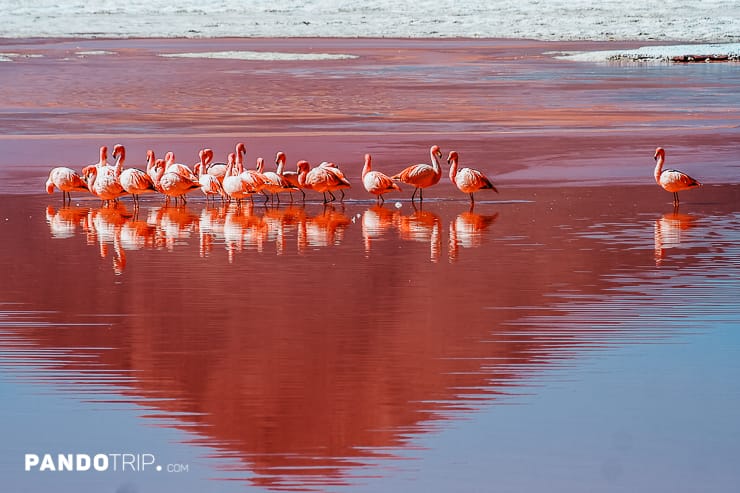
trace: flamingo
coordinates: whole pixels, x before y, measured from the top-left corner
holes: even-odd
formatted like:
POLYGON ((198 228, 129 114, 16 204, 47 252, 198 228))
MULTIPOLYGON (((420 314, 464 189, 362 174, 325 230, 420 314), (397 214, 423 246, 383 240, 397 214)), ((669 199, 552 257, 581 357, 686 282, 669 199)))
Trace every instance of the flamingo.
POLYGON ((373 171, 371 168, 371 156, 369 153, 365 155, 365 161, 362 173, 362 179, 364 187, 368 192, 377 196, 377 201, 383 203, 384 201, 383 194, 392 191, 401 191, 401 188, 388 176, 378 171, 373 171))
POLYGON ((246 147, 244 143, 238 143, 236 147, 236 158, 235 167, 236 171, 249 186, 257 192, 262 192, 266 185, 263 175, 255 170, 244 169, 244 156, 246 152, 246 147))
MULTIPOLYGON (((224 177, 225 177, 228 165, 225 163, 220 162, 218 163, 209 163, 205 171, 209 174, 217 178, 219 182, 223 182, 224 177)), ((211 162, 213 158, 213 151, 209 149, 206 150, 211 152, 211 162)))
POLYGON ((236 157, 235 153, 230 153, 228 157, 227 170, 222 185, 224 191, 229 198, 229 200, 234 199, 237 201, 237 205, 240 206, 242 199, 249 196, 250 197, 256 191, 236 172, 236 157))
POLYGON ((199 152, 201 160, 196 166, 196 169, 201 189, 206 197, 207 202, 210 195, 215 195, 217 194, 223 198, 224 193, 222 185, 216 176, 207 173, 208 164, 209 164, 213 157, 213 151, 210 149, 204 149, 199 152))
POLYGON ((198 182, 198 178, 188 166, 184 164, 175 162, 175 154, 171 151, 166 153, 165 158, 165 173, 170 173, 170 172, 178 174, 187 179, 191 182, 198 182))
POLYGON ((291 202, 292 200, 292 191, 296 191, 300 189, 292 185, 282 174, 282 167, 284 166, 284 162, 277 163, 278 167, 277 172, 263 172, 264 162, 264 158, 259 158, 257 162, 257 170, 266 180, 265 190, 276 195, 278 204, 280 202, 279 197, 279 193, 290 192, 291 194, 291 202))
POLYGON ((467 168, 458 169, 458 153, 455 151, 450 151, 447 162, 450 166, 449 176, 451 181, 455 184, 460 191, 464 193, 468 193, 472 204, 474 204, 474 192, 484 189, 490 189, 497 193, 498 191, 491 181, 481 172, 475 169, 467 168))
POLYGON ((56 167, 50 170, 49 176, 46 182, 46 189, 47 193, 52 194, 56 186, 62 193, 63 203, 68 199, 71 203, 70 191, 88 191, 87 183, 73 169, 66 167, 56 167))
POLYGON ((415 189, 412 195, 412 202, 418 190, 420 201, 423 200, 422 189, 429 187, 438 183, 441 177, 441 167, 438 160, 443 157, 438 145, 433 145, 430 149, 430 155, 432 164, 420 164, 412 165, 406 168, 392 178, 407 184, 413 185, 415 189))
MULTIPOLYGON (((286 156, 284 152, 278 152, 276 156, 277 173, 283 177, 294 187, 301 191, 304 202, 305 200, 305 193, 300 186, 299 181, 299 173, 297 172, 284 170, 286 156)), ((291 196, 292 199, 292 193, 291 196)))
MULTIPOLYGON (((156 191, 155 183, 148 173, 153 166, 153 162, 148 162, 147 169, 147 173, 137 168, 128 168, 123 170, 126 154, 124 145, 118 144, 114 146, 113 157, 116 158, 116 166, 119 177, 119 182, 124 190, 128 193, 132 195, 135 209, 139 207, 139 195, 156 191)), ((149 158, 149 152, 154 152, 148 151, 147 155, 149 158)))
POLYGON ((150 149, 151 150, 147 150, 147 175, 151 178, 153 183, 154 183, 156 187, 156 172, 155 167, 156 159, 154 151, 150 149))
POLYGON ((319 167, 324 168, 329 172, 336 176, 338 183, 331 186, 330 191, 340 190, 342 194, 340 200, 342 203, 345 196, 345 193, 343 189, 347 189, 351 188, 351 184, 346 178, 344 174, 334 162, 323 162, 319 164, 319 167))
POLYGON ((113 175, 95 166, 88 166, 85 176, 88 188, 91 193, 99 197, 104 203, 108 203, 112 200, 115 201, 120 196, 126 193, 117 178, 113 175))
POLYGON ((186 202, 185 194, 202 188, 197 178, 193 180, 174 171, 169 171, 165 161, 158 159, 155 164, 157 171, 157 176, 156 183, 160 191, 166 195, 168 202, 170 197, 174 197, 176 205, 179 197, 185 205, 186 202))
POLYGON ((310 189, 323 194, 324 204, 337 199, 331 191, 343 184, 350 185, 346 180, 343 181, 338 175, 331 171, 330 167, 320 165, 312 169, 307 161, 303 160, 297 163, 297 167, 299 174, 299 185, 303 188, 310 189), (331 200, 327 199, 326 194, 328 191, 331 200))
POLYGON ((662 170, 665 160, 665 151, 662 147, 658 147, 655 152, 654 157, 657 162, 654 173, 655 180, 665 190, 673 193, 674 198, 673 203, 675 207, 679 207, 679 202, 678 191, 688 190, 703 185, 688 175, 680 171, 670 169, 666 170, 662 170))

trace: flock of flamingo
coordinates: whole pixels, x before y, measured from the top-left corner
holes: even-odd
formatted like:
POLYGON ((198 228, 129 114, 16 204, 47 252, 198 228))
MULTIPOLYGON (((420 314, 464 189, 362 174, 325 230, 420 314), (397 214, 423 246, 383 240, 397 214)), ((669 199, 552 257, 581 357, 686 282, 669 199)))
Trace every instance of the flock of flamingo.
MULTIPOLYGON (((244 169, 245 143, 236 144, 235 152, 229 154, 226 163, 213 162, 214 154, 211 149, 202 149, 199 153, 200 160, 191 167, 175 161, 174 152, 168 152, 163 159, 156 159, 153 151, 148 149, 146 170, 131 167, 125 168, 126 151, 123 145, 115 145, 113 151, 114 165, 107 163, 107 146, 101 146, 99 161, 82 169, 82 176, 69 167, 56 167, 51 170, 45 186, 50 195, 56 187, 62 192, 63 200, 71 200, 71 191, 88 191, 107 203, 127 194, 132 195, 134 206, 138 207, 140 194, 157 192, 184 204, 187 193, 199 190, 208 198, 217 196, 226 202, 236 201, 238 207, 246 197, 251 200, 254 194, 262 193, 266 201, 279 199, 280 193, 290 193, 300 191, 305 201, 305 190, 312 190, 322 194, 325 203, 337 200, 333 192, 340 191, 342 202, 345 190, 352 186, 336 163, 324 162, 312 168, 307 160, 298 160, 295 171, 285 171, 286 156, 284 152, 277 152, 275 163, 277 167, 275 172, 264 172, 264 158, 258 158, 255 169, 244 169)), ((396 181, 413 186, 412 203, 418 192, 419 200, 423 200, 423 190, 438 183, 442 175, 440 160, 444 157, 438 145, 430 147, 431 162, 411 165, 392 177, 373 169, 371 155, 366 153, 362 176, 363 187, 371 194, 375 195, 379 204, 384 201, 383 194, 402 190, 396 181)), ((462 192, 468 194, 473 205, 475 192, 488 189, 498 192, 493 183, 480 170, 458 167, 459 156, 456 151, 450 151, 447 159, 450 180, 462 192)), ((678 170, 663 170, 665 150, 658 146, 653 157, 657 162, 654 174, 656 182, 667 191, 673 193, 674 207, 679 205, 678 192, 701 186, 698 181, 678 170)))
MULTIPOLYGON (((88 191, 105 202, 115 201, 123 195, 130 194, 136 208, 141 194, 157 192, 184 204, 187 193, 199 190, 208 198, 217 196, 226 202, 235 201, 239 206, 246 197, 251 200, 254 194, 264 194, 265 200, 279 200, 280 193, 291 193, 300 191, 305 201, 305 190, 312 190, 322 194, 325 203, 336 200, 335 191, 341 192, 340 202, 344 197, 344 191, 352 185, 335 163, 324 162, 312 168, 307 160, 297 161, 296 171, 285 171, 286 156, 284 152, 277 152, 275 163, 277 167, 276 172, 264 171, 264 158, 257 158, 256 169, 244 169, 246 145, 238 142, 234 153, 230 153, 226 163, 213 162, 214 154, 211 149, 202 149, 199 153, 200 160, 191 167, 175 161, 174 152, 168 152, 163 159, 156 159, 153 150, 147 151, 146 170, 131 167, 125 168, 126 151, 123 145, 115 145, 113 151, 114 165, 108 163, 106 146, 101 146, 99 161, 82 169, 82 176, 69 167, 56 167, 51 170, 46 184, 47 192, 52 194, 56 187, 61 191, 65 200, 71 200, 70 191, 88 191)), ((423 200, 422 189, 439 183, 442 173, 440 162, 442 154, 438 145, 430 147, 431 164, 426 163, 409 166, 393 177, 372 169, 371 155, 366 153, 362 176, 363 187, 382 204, 385 193, 402 190, 396 181, 413 186, 412 202, 418 192, 419 200, 423 200)), ((448 157, 451 181, 474 202, 473 193, 485 189, 497 190, 491 181, 478 170, 458 167, 459 153, 451 151, 448 157)))

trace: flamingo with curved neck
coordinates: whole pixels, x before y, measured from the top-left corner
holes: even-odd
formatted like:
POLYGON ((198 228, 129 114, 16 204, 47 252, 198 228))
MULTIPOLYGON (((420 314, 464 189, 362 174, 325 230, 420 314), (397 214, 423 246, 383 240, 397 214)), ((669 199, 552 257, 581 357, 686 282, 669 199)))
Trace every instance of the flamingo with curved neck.
POLYGON ((113 157, 116 158, 116 172, 119 176, 119 182, 123 189, 132 196, 135 208, 139 208, 139 195, 156 191, 153 179, 146 172, 136 168, 131 168, 123 169, 126 154, 124 145, 118 144, 114 146, 113 157))
POLYGON ((673 203, 675 207, 679 207, 679 201, 678 192, 702 186, 702 184, 685 173, 680 171, 671 169, 663 170, 665 159, 665 151, 662 147, 658 147, 655 152, 654 158, 657 162, 654 172, 654 177, 658 185, 667 191, 672 192, 674 198, 673 203))
POLYGON ((419 199, 423 201, 422 189, 432 186, 438 183, 441 177, 441 167, 439 161, 443 157, 439 146, 433 144, 430 148, 431 165, 426 163, 411 165, 392 177, 394 179, 416 187, 411 198, 413 201, 417 192, 419 192, 419 199))
POLYGON ((401 188, 388 176, 381 172, 372 170, 372 159, 369 153, 365 155, 365 160, 362 172, 362 177, 363 185, 369 193, 376 195, 376 200, 382 204, 384 201, 383 194, 394 191, 401 191, 401 188))
POLYGON ((498 191, 491 181, 481 172, 477 169, 465 168, 458 169, 458 163, 459 157, 457 151, 450 151, 447 162, 450 164, 449 176, 452 183, 456 185, 461 192, 469 194, 472 206, 475 202, 473 193, 485 189, 490 189, 498 193, 498 191))

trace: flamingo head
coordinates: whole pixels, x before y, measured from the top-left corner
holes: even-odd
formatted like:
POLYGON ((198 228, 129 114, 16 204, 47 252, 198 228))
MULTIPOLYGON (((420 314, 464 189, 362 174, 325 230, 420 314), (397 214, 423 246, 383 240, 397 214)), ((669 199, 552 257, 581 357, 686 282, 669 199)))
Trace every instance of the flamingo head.
POLYGON ((105 163, 107 160, 107 154, 108 150, 107 146, 101 146, 100 149, 100 161, 101 163, 105 163))
POLYGON ((660 158, 661 157, 665 158, 665 151, 662 147, 658 147, 655 151, 654 158, 656 160, 660 158))
POLYGON ((258 157, 260 158, 257 158, 256 167, 257 171, 260 173, 262 173, 264 168, 264 160, 262 157, 258 157))
POLYGON ((458 153, 455 151, 450 151, 447 161, 449 165, 450 164, 453 162, 457 162, 459 158, 458 157, 458 153))
POLYGON ((48 179, 46 182, 46 190, 48 194, 53 194, 55 186, 51 180, 52 179, 48 179))
POLYGON ((165 163, 174 163, 175 159, 175 157, 174 152, 170 151, 166 153, 164 160, 165 163))
POLYGON ((275 164, 280 164, 281 162, 284 164, 286 160, 286 156, 284 152, 281 151, 277 153, 276 158, 275 164))
POLYGON ((234 153, 230 153, 228 156, 228 165, 232 165, 235 164, 236 160, 236 154, 234 153))
POLYGON ((246 147, 244 143, 241 142, 237 144, 236 147, 235 151, 237 155, 245 154, 246 152, 246 147))
POLYGON ((442 154, 439 146, 437 145, 433 145, 430 150, 430 153, 440 159, 442 158, 442 154))
POLYGON ((366 153, 364 157, 365 163, 367 163, 367 164, 371 163, 371 159, 372 159, 370 154, 368 153, 366 153))
POLYGON ((310 166, 309 162, 305 160, 302 160, 297 162, 297 172, 300 173, 308 172, 310 168, 310 166))
POLYGON ((147 150, 146 154, 147 158, 147 162, 151 162, 153 163, 155 159, 155 155, 154 151, 150 149, 151 150, 147 150))
POLYGON ((112 155, 114 158, 118 156, 120 154, 125 157, 125 150, 124 146, 120 144, 116 144, 113 149, 112 155))
POLYGON ((206 165, 212 161, 214 156, 214 152, 211 148, 207 148, 203 150, 203 151, 205 158, 205 163, 206 165))

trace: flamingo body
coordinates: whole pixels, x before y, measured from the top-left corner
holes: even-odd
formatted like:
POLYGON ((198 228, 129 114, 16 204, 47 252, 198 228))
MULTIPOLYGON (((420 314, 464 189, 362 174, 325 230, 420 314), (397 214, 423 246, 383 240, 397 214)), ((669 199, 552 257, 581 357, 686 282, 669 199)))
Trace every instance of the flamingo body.
POLYGON ((470 195, 471 203, 474 203, 474 193, 480 190, 489 189, 493 190, 498 193, 498 191, 491 181, 479 170, 468 168, 458 168, 458 163, 459 157, 457 151, 450 151, 447 162, 451 165, 449 175, 451 180, 461 192, 466 193, 470 195))
POLYGON ((680 171, 671 169, 663 170, 663 166, 665 161, 665 151, 662 147, 658 147, 655 152, 654 158, 657 162, 654 172, 654 176, 657 183, 665 190, 674 194, 674 205, 678 207, 679 203, 678 192, 698 187, 702 184, 687 174, 680 171))
POLYGON ((438 160, 442 158, 442 156, 439 146, 433 145, 430 149, 431 164, 424 163, 412 165, 406 168, 391 178, 416 187, 412 196, 412 201, 418 191, 421 199, 423 199, 421 190, 434 185, 438 183, 441 177, 441 167, 438 160))
POLYGON ((67 196, 71 201, 69 193, 72 191, 88 191, 87 183, 72 169, 67 167, 55 167, 50 171, 49 176, 46 182, 46 191, 51 195, 56 187, 62 192, 63 202, 67 196))
POLYGON ((362 179, 364 188, 370 193, 376 195, 379 201, 384 201, 383 194, 394 191, 401 191, 401 188, 389 177, 383 173, 372 170, 372 159, 370 154, 365 154, 365 162, 362 173, 362 179))

